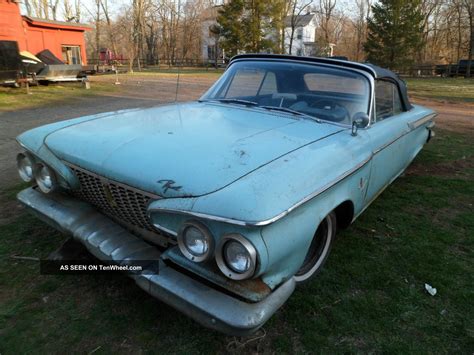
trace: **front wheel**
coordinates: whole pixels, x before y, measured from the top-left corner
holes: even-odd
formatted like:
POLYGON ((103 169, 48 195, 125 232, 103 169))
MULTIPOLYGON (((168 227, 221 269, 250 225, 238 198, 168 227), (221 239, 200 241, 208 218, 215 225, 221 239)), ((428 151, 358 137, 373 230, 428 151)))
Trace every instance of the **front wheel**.
POLYGON ((336 234, 337 226, 336 216, 334 212, 330 212, 320 223, 314 235, 307 254, 301 267, 294 276, 297 283, 301 283, 305 282, 320 271, 328 256, 334 239, 336 234))

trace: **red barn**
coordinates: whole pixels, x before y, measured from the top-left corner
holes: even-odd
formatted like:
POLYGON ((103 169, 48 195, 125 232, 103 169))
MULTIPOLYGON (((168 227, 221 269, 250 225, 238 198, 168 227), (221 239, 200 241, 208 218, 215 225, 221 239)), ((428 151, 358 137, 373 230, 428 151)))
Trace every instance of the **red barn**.
POLYGON ((35 54, 45 49, 49 50, 57 57, 62 60, 67 64, 87 64, 85 44, 84 33, 92 27, 82 24, 67 22, 54 21, 24 16, 20 15, 19 1, 9 0, 0 0, 0 40, 17 41, 20 51, 25 51, 35 54))

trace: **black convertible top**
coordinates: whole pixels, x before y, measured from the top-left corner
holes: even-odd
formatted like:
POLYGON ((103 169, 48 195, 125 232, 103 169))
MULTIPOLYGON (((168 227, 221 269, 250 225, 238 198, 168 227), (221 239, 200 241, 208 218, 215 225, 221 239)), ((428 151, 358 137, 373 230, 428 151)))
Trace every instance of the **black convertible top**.
POLYGON ((376 79, 389 80, 395 83, 398 87, 401 99, 404 106, 406 110, 411 110, 412 106, 409 100, 408 96, 406 83, 395 73, 387 69, 382 68, 373 64, 365 63, 363 64, 373 69, 376 73, 376 79))
POLYGON ((342 59, 318 57, 310 57, 286 55, 270 54, 241 54, 233 57, 230 62, 231 63, 236 60, 245 59, 272 59, 276 60, 280 59, 285 60, 292 60, 313 63, 318 63, 329 64, 363 71, 373 76, 375 79, 392 81, 398 87, 402 103, 407 111, 412 108, 408 98, 407 88, 405 82, 395 73, 391 71, 369 63, 360 63, 342 59))

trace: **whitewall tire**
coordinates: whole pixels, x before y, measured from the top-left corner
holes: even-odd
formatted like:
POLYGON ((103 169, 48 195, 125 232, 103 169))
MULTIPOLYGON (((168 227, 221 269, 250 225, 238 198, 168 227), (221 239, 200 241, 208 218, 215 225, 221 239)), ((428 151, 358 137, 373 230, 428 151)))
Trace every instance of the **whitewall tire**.
POLYGON ((294 276, 296 283, 303 283, 307 281, 319 272, 325 263, 330 251, 334 239, 336 234, 337 226, 336 216, 334 212, 330 212, 320 223, 314 235, 303 264, 294 276))

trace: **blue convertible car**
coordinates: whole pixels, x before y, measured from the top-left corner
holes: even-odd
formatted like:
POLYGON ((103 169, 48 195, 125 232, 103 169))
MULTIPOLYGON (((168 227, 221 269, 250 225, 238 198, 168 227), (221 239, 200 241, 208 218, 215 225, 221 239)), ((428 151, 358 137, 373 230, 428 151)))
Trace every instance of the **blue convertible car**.
POLYGON ((393 180, 399 176, 431 137, 435 113, 427 108, 410 104, 405 84, 391 72, 372 65, 333 59, 251 54, 235 56, 224 74, 198 102, 100 114, 46 125, 21 134, 17 140, 25 150, 16 158, 21 179, 32 183, 32 187, 19 193, 18 199, 37 216, 85 245, 92 254, 108 263, 122 264, 142 260, 159 265, 159 272, 137 272, 129 274, 141 288, 208 327, 231 334, 247 334, 259 328, 291 295, 296 285, 305 282, 320 271, 330 251, 337 229, 348 227, 393 180))

